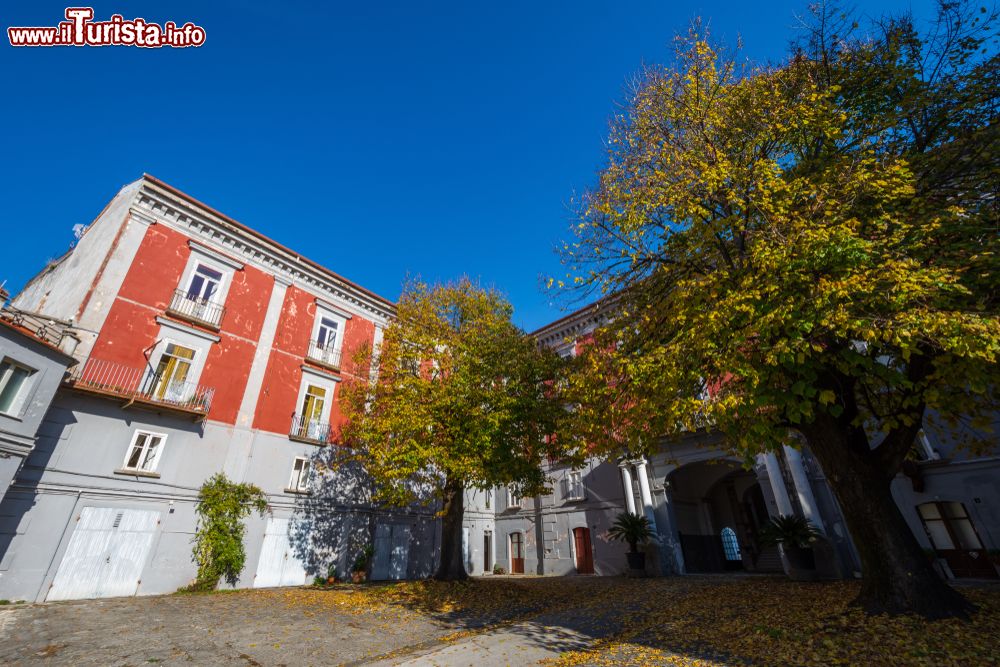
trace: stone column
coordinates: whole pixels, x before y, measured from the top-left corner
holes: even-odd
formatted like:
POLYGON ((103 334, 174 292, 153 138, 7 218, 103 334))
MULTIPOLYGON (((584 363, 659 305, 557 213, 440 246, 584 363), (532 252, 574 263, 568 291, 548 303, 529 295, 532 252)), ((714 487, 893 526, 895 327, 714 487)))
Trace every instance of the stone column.
POLYGON ((686 573, 683 552, 678 538, 677 529, 677 521, 672 496, 668 481, 664 486, 664 508, 668 521, 668 528, 663 532, 662 536, 665 541, 667 551, 672 560, 670 567, 667 571, 672 571, 676 574, 682 574, 686 573))
POLYGON ((794 514, 793 508, 785 486, 779 462, 776 456, 773 452, 768 452, 759 456, 763 458, 767 473, 779 514, 785 516, 790 516, 794 514))
POLYGON ((630 464, 623 462, 620 466, 625 496, 626 508, 629 513, 636 514, 635 500, 633 491, 631 474, 630 469, 630 464))
POLYGON ((798 449, 785 445, 784 451, 797 496, 805 518, 813 523, 820 532, 826 532, 816 500, 803 465, 801 453, 798 449))
POLYGON ((647 463, 645 459, 641 459, 636 465, 636 473, 638 480, 643 511, 648 520, 653 533, 656 535, 657 531, 652 498, 647 471, 647 463))

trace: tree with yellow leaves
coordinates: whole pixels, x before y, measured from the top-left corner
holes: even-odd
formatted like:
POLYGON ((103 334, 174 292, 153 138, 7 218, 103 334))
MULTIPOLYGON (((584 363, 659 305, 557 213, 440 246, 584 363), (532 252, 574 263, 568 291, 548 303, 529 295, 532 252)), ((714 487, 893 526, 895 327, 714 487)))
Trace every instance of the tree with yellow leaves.
POLYGON ((462 552, 462 524, 466 489, 492 490, 496 486, 509 486, 521 495, 533 495, 545 489, 546 480, 541 465, 546 458, 565 455, 556 439, 550 437, 565 413, 552 384, 562 362, 553 351, 540 347, 511 322, 512 307, 499 293, 463 280, 433 287, 417 281, 407 285, 399 301, 395 320, 387 327, 375 361, 377 377, 349 382, 340 396, 347 420, 342 439, 374 481, 376 498, 394 505, 407 505, 430 496, 442 503, 443 532, 438 579, 466 579, 462 552))
POLYGON ((916 612, 931 618, 966 614, 971 606, 935 574, 891 496, 890 484, 927 421, 968 425, 972 449, 992 446, 984 430, 995 412, 1000 348, 997 199, 999 64, 987 13, 945 2, 936 32, 925 40, 906 18, 885 21, 856 39, 850 19, 821 5, 809 37, 783 66, 755 67, 724 57, 696 30, 680 41, 674 66, 646 68, 610 133, 608 162, 596 186, 582 201, 573 241, 563 249, 572 286, 617 300, 616 315, 579 360, 581 371, 573 379, 575 436, 605 449, 653 452, 662 436, 705 428, 717 430, 750 463, 757 454, 804 438, 826 473, 862 559, 863 583, 859 601, 868 612, 916 612))

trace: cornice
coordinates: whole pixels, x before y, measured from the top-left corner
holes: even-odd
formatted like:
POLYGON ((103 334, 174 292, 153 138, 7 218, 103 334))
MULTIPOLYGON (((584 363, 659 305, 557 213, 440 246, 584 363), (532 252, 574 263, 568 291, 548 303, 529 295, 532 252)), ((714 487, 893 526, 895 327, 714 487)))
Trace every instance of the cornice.
POLYGON ((584 312, 580 314, 580 318, 567 321, 557 328, 542 332, 538 332, 534 334, 539 343, 548 347, 556 347, 565 343, 570 340, 588 332, 600 326, 606 319, 605 313, 584 312))
POLYGON ((133 214, 153 218, 156 222, 178 230, 199 242, 219 249, 274 276, 276 280, 293 283, 349 312, 354 311, 383 326, 394 314, 392 307, 347 283, 304 262, 300 255, 296 255, 238 228, 214 213, 197 206, 149 181, 143 181, 142 186, 136 194, 131 209, 133 214))
POLYGON ((539 343, 548 347, 557 347, 599 327, 607 322, 617 303, 617 298, 613 295, 602 298, 590 304, 580 308, 530 333, 539 343))

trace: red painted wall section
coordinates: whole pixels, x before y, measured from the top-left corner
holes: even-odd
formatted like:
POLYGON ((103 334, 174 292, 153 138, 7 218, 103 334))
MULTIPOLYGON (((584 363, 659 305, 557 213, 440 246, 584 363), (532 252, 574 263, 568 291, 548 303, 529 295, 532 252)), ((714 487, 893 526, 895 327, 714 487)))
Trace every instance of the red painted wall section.
POLYGON ((142 353, 155 343, 159 327, 155 319, 166 307, 186 264, 189 251, 185 236, 161 225, 150 224, 127 272, 118 296, 128 300, 116 298, 93 348, 91 358, 119 363, 134 368, 144 369, 147 361, 142 353), (130 301, 149 306, 144 307, 130 301))
POLYGON ((119 296, 157 308, 162 312, 169 304, 173 294, 177 288, 190 254, 186 236, 163 225, 155 224, 149 226, 143 240, 138 249, 119 292, 119 296))
POLYGON ((121 364, 128 367, 141 370, 145 368, 147 362, 143 352, 155 344, 160 326, 155 320, 158 311, 118 299, 112 305, 106 320, 92 350, 90 359, 97 359, 121 364))
POLYGON ((364 345, 368 345, 369 351, 374 338, 374 324, 368 320, 355 316, 346 322, 342 350, 342 369, 345 374, 355 375, 355 365, 353 361, 355 353, 364 345))
POLYGON ((226 299, 226 311, 221 322, 221 331, 255 341, 259 340, 274 283, 273 277, 247 264, 243 269, 234 272, 226 299))
POLYGON ((316 312, 315 297, 294 286, 290 286, 286 291, 283 305, 257 405, 253 426, 261 430, 277 433, 287 433, 291 423, 291 419, 297 408, 296 403, 301 382, 301 369, 308 347, 316 312))
MULTIPOLYGON (((261 430, 277 433, 287 433, 293 416, 301 407, 297 405, 302 376, 301 366, 307 363, 305 359, 315 320, 317 308, 315 296, 292 285, 287 291, 259 399, 253 426, 261 430)), ((346 321, 342 351, 343 371, 348 372, 351 355, 364 343, 372 343, 375 324, 356 315, 346 321)), ((334 400, 331 406, 330 421, 334 426, 343 421, 338 402, 339 385, 334 391, 334 400)))
MULTIPOLYGON (((165 310, 179 284, 191 253, 188 236, 162 225, 150 225, 138 249, 92 353, 92 358, 118 362, 134 367, 145 367, 146 360, 142 353, 154 344, 161 326, 155 322, 157 316, 165 316, 165 310)), ((247 266, 233 273, 225 304, 226 312, 221 322, 220 341, 210 345, 198 384, 216 389, 208 418, 231 424, 235 423, 262 327, 274 282, 271 276, 253 267, 247 266)))
POLYGON ((302 375, 301 366, 303 362, 301 358, 278 351, 272 350, 259 397, 253 427, 267 432, 288 434, 292 417, 299 408, 296 404, 302 375))
POLYGON ((220 341, 212 345, 200 379, 201 384, 215 388, 215 393, 208 418, 234 425, 245 392, 253 359, 262 328, 274 281, 269 275, 251 266, 246 266, 241 270, 234 272, 225 303, 226 311, 221 322, 220 341))
POLYGON ((277 330, 274 339, 273 348, 304 358, 306 354, 316 315, 316 305, 314 296, 294 286, 290 286, 286 291, 285 298, 277 330))
POLYGON ((242 338, 234 337, 223 332, 218 343, 212 345, 199 380, 199 384, 212 387, 215 391, 209 415, 210 419, 230 424, 235 424, 242 399, 247 383, 256 345, 242 338))

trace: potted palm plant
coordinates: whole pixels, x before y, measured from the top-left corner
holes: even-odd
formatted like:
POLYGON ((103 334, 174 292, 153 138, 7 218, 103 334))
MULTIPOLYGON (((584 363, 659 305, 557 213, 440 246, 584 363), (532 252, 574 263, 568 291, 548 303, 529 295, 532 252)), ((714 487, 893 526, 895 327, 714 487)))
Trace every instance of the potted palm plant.
POLYGON ((626 554, 630 570, 634 573, 645 571, 645 553, 638 550, 639 543, 646 543, 653 535, 648 519, 643 515, 624 512, 617 516, 609 531, 609 536, 613 539, 629 544, 629 550, 626 554))
POLYGON ((781 515, 773 518, 760 530, 760 543, 765 546, 778 545, 786 557, 790 568, 790 578, 798 580, 814 579, 815 567, 815 557, 811 545, 822 535, 812 523, 804 518, 793 515, 787 516, 781 515))

